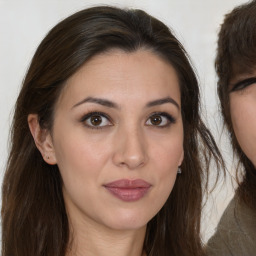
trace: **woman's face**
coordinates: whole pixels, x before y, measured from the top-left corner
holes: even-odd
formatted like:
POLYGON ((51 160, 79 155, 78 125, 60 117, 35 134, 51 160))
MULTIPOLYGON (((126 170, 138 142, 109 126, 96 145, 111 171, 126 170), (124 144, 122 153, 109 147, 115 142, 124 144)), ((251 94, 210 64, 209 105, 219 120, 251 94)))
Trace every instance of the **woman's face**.
POLYGON ((256 166, 256 70, 254 73, 242 75, 234 79, 231 84, 233 89, 230 94, 230 109, 233 128, 237 139, 239 144, 241 148, 249 159, 250 159, 254 166, 256 166))
POLYGON ((181 112, 180 93, 177 75, 173 67, 151 52, 140 50, 133 53, 126 53, 116 50, 95 57, 89 61, 67 81, 56 107, 52 138, 54 151, 51 156, 58 166, 63 180, 63 194, 68 214, 72 220, 78 222, 99 224, 112 229, 136 229, 144 227, 147 223, 163 206, 172 190, 176 178, 178 166, 183 162, 183 128, 181 112))

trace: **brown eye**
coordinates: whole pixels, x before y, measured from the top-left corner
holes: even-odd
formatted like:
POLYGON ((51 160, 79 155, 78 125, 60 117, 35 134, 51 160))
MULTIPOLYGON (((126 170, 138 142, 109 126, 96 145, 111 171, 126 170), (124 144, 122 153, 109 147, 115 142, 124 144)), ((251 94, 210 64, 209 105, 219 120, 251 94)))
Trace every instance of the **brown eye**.
POLYGON ((101 128, 109 126, 112 126, 113 124, 110 120, 110 118, 105 114, 104 113, 92 112, 93 113, 89 113, 82 118, 81 121, 84 124, 88 127, 94 129, 92 128, 98 129, 96 128, 101 128))
POLYGON ((150 117, 150 121, 152 125, 154 125, 159 126, 162 122, 162 117, 159 115, 152 115, 154 116, 150 117))
POLYGON ((170 125, 175 123, 176 121, 174 117, 169 114, 165 112, 162 112, 153 114, 147 119, 146 124, 148 126, 153 126, 161 128, 168 127, 170 125))
POLYGON ((95 116, 91 116, 91 117, 88 121, 94 126, 99 126, 102 122, 102 117, 99 115, 93 115, 95 116))

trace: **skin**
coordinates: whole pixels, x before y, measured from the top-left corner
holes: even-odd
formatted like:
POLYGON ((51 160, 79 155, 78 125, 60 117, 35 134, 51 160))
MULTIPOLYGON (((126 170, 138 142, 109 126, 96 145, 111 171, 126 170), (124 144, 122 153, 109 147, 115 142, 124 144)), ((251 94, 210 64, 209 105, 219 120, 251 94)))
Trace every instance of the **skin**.
POLYGON ((30 115, 28 121, 37 146, 48 164, 57 164, 63 180, 63 193, 73 237, 72 245, 67 255, 142 255, 146 226, 149 221, 162 207, 170 194, 176 179, 177 171, 183 160, 183 126, 181 112, 180 93, 177 75, 173 67, 151 52, 144 50, 139 50, 133 53, 127 53, 117 50, 113 50, 109 52, 95 56, 68 80, 56 105, 53 129, 51 132, 40 129, 36 115, 30 115), (114 196, 103 185, 120 179, 126 179, 131 180, 142 179, 152 185, 143 197, 136 201, 126 202, 114 196), (92 122, 96 117, 87 117, 90 112, 99 112, 104 113, 99 126, 93 126, 92 122))
POLYGON ((231 91, 230 96, 230 110, 233 127, 236 137, 241 148, 249 159, 250 159, 254 166, 256 166, 256 112, 256 81, 248 83, 241 83, 249 78, 256 77, 256 70, 255 72, 242 74, 234 78, 231 83, 231 90, 236 87, 236 85, 239 81, 242 85, 236 88, 238 89, 231 91))

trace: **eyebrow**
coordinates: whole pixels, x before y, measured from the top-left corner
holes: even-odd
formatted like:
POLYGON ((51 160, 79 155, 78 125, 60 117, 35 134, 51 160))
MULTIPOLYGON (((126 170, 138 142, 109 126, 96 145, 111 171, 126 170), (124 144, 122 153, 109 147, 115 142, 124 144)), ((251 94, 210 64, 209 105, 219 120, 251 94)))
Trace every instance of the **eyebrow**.
MULTIPOLYGON (((88 97, 84 99, 75 104, 72 108, 74 108, 80 105, 88 102, 90 103, 94 103, 111 108, 116 108, 116 109, 120 108, 117 104, 111 101, 104 99, 100 98, 88 97)), ((146 104, 146 107, 151 107, 168 103, 172 103, 174 105, 179 109, 180 109, 180 107, 178 103, 172 98, 171 97, 168 97, 164 98, 151 101, 146 104)))
POLYGON ((80 105, 88 102, 90 103, 94 103, 104 106, 111 108, 119 108, 118 105, 111 101, 104 99, 100 98, 88 97, 79 102, 75 104, 72 108, 76 107, 80 105))
POLYGON ((147 103, 146 107, 151 107, 164 104, 168 103, 172 103, 173 104, 179 109, 180 109, 180 107, 178 103, 172 98, 171 97, 167 97, 165 98, 164 98, 152 101, 148 103, 147 103))

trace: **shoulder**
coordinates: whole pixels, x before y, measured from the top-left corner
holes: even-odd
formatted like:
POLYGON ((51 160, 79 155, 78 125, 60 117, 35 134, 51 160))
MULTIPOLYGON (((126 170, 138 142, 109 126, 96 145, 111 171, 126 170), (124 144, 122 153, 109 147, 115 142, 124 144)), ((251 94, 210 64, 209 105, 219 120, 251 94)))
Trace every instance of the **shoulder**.
POLYGON ((211 239, 208 242, 206 249, 209 256, 227 256, 254 255, 256 251, 256 213, 250 209, 239 200, 236 195, 231 201, 228 206, 224 212, 218 225, 215 233, 211 239))

